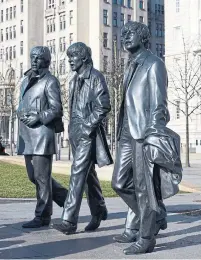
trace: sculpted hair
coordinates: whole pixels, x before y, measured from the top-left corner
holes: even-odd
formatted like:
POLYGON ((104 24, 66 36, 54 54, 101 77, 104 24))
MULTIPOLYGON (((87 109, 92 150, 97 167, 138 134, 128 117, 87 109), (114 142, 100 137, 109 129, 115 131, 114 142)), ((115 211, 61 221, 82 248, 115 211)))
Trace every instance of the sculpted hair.
POLYGON ((30 54, 31 55, 29 56, 36 55, 44 60, 45 60, 45 61, 49 67, 51 60, 51 54, 49 48, 45 46, 36 46, 32 48, 30 54))
POLYGON ((92 52, 90 47, 89 47, 85 44, 81 42, 76 42, 78 43, 73 43, 67 50, 67 56, 69 56, 73 54, 73 53, 77 53, 81 59, 83 59, 86 64, 93 65, 92 57, 90 56, 92 56, 92 52))
POLYGON ((150 37, 150 33, 147 25, 144 24, 136 21, 128 21, 123 27, 121 31, 121 36, 124 37, 124 34, 129 31, 131 31, 136 32, 139 36, 142 42, 147 49, 150 37))

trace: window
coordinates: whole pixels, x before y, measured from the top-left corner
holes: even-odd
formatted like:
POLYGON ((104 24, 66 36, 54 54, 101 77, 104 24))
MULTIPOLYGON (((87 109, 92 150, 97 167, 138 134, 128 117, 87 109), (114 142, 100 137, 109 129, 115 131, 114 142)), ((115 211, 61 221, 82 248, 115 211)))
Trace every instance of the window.
POLYGON ((131 21, 131 15, 129 15, 128 14, 127 19, 128 22, 131 21))
POLYGON ((47 7, 49 9, 51 9, 55 7, 55 0, 47 0, 47 4, 48 2, 47 7))
POLYGON ((124 15, 125 14, 121 13, 121 17, 120 26, 123 27, 124 25, 124 15))
POLYGON ((103 23, 104 25, 108 25, 108 11, 107 10, 103 10, 103 23))
POLYGON ((8 46, 6 49, 6 60, 8 60, 8 46))
POLYGON ((70 33, 69 36, 69 44, 71 45, 73 42, 73 33, 70 33))
POLYGON ((60 18, 60 30, 64 30, 66 27, 66 16, 65 15, 61 15, 60 18))
POLYGON ((23 29, 23 20, 21 20, 20 23, 20 33, 22 34, 24 30, 23 29))
POLYGON ((53 18, 52 21, 53 25, 52 23, 52 29, 54 33, 56 29, 55 22, 55 18, 53 18))
POLYGON ((20 63, 20 77, 23 77, 23 63, 20 63))
POLYGON ((8 40, 8 28, 6 28, 6 40, 8 40))
POLYGON ((3 22, 3 10, 1 10, 1 22, 3 22))
POLYGON ((120 0, 119 3, 120 1, 120 5, 124 6, 125 5, 124 2, 126 0, 120 0))
POLYGON ((62 37, 58 40, 60 41, 60 45, 59 46, 60 52, 64 52, 66 49, 66 41, 65 37, 62 37))
POLYGON ((53 75, 55 75, 56 71, 56 61, 52 61, 51 64, 51 65, 50 69, 53 75))
POLYGON ((59 69, 60 75, 65 75, 65 71, 66 73, 65 68, 66 68, 65 59, 61 60, 60 59, 59 69))
POLYGON ((22 14, 24 8, 22 7, 24 7, 23 2, 23 0, 21 0, 21 2, 20 9, 22 14))
POLYGON ((180 10, 180 0, 176 0, 176 12, 178 13, 180 10))
POLYGON ((56 50, 55 39, 53 39, 52 42, 52 53, 55 54, 56 50))
POLYGON ((176 119, 180 119, 180 100, 176 100, 175 102, 176 104, 176 119))
POLYGON ((13 15, 12 11, 12 7, 10 7, 10 20, 12 20, 12 13, 13 15))
POLYGON ((131 8, 131 0, 127 0, 127 4, 128 8, 131 8))
POLYGON ((196 146, 198 146, 198 140, 196 140, 196 146))
POLYGON ((113 12, 113 26, 116 27, 117 27, 117 12, 113 12))
POLYGON ((1 29, 1 42, 3 42, 3 29, 1 29))
POLYGON ((73 17, 73 10, 70 10, 69 15, 69 24, 72 25, 73 17))
POLYGON ((14 38, 12 36, 12 29, 14 28, 10 27, 9 30, 9 35, 10 39, 14 38))
POLYGON ((108 47, 108 33, 103 33, 103 47, 106 48, 108 47))
POLYGON ((144 17, 143 16, 139 16, 139 22, 142 23, 144 22, 144 17))
POLYGON ((9 59, 12 60, 12 47, 10 47, 9 50, 9 59))
POLYGON ((117 4, 117 0, 113 0, 113 4, 117 4))
POLYGON ((13 9, 13 17, 16 18, 16 6, 14 6, 13 9))
POLYGON ((103 59, 103 71, 106 72, 107 72, 108 66, 108 56, 104 56, 103 59))
POLYGON ((6 88, 5 91, 5 104, 6 106, 10 106, 11 104, 11 90, 8 88, 6 88))
POLYGON ((6 10, 6 20, 8 20, 8 7, 6 10))
POLYGON ((47 33, 51 32, 50 31, 50 24, 49 26, 50 21, 51 20, 47 19, 46 24, 47 33))
POLYGON ((141 0, 139 2, 139 8, 142 10, 144 10, 144 2, 145 1, 141 0))
POLYGON ((16 39, 16 26, 13 26, 13 38, 16 39))
POLYGON ((13 46, 13 59, 17 58, 16 57, 16 46, 13 46))
POLYGON ((21 41, 20 44, 20 55, 23 55, 23 41, 21 41))

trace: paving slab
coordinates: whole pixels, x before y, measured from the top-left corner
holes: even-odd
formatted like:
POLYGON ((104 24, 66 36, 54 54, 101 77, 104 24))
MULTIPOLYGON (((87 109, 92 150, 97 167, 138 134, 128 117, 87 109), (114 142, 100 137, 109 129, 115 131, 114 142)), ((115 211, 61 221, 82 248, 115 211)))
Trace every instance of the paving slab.
MULTIPOLYGON (((100 228, 95 232, 87 233, 83 231, 90 219, 89 209, 86 200, 83 201, 80 213, 79 223, 77 233, 69 236, 65 235, 54 229, 51 223, 51 226, 39 229, 23 229, 21 226, 24 222, 30 220, 33 216, 35 205, 35 200, 14 200, 0 199, 0 210, 1 214, 0 223, 0 259, 22 259, 20 258, 57 259, 177 259, 201 259, 201 213, 195 216, 189 215, 189 212, 201 211, 201 194, 197 193, 179 194, 165 201, 168 213, 168 229, 161 232, 157 237, 157 245, 153 253, 136 256, 125 256, 122 250, 130 244, 118 244, 113 241, 113 236, 123 231, 127 208, 120 198, 114 198, 106 199, 109 215, 108 220, 102 222, 100 228)), ((52 223, 59 223, 62 209, 54 204, 54 212, 52 218, 52 223)))

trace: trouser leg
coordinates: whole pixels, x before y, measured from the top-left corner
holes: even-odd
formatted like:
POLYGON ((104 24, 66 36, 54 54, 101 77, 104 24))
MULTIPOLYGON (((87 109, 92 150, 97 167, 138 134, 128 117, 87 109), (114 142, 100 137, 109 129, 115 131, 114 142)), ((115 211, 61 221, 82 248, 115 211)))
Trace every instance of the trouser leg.
MULTIPOLYGON (((53 201, 59 205, 61 207, 65 206, 64 205, 65 200, 67 196, 68 190, 65 188, 60 184, 53 178, 52 179, 52 197, 53 201)), ((33 160, 32 155, 26 155, 25 158, 25 162, 28 175, 28 176, 30 180, 33 184, 36 184, 34 174, 33 160)), ((42 173, 42 168, 41 171, 42 173)))
POLYGON ((133 229, 139 229, 139 214, 137 201, 135 193, 134 183, 133 181, 132 160, 132 145, 131 138, 127 136, 129 135, 123 133, 118 143, 115 164, 112 179, 112 187, 116 192, 132 210, 134 213, 135 211, 136 221, 134 226, 133 224, 133 229))
POLYGON ((102 194, 102 190, 100 184, 97 174, 97 173, 95 170, 95 164, 92 164, 89 173, 87 177, 86 185, 85 186, 85 190, 87 197, 88 204, 91 212, 91 215, 94 216, 98 215, 99 213, 105 209, 105 207, 106 207, 104 198, 102 194))
POLYGON ((149 175, 149 172, 147 172, 147 168, 145 165, 144 155, 143 148, 143 140, 133 140, 133 178, 135 186, 135 192, 137 200, 139 212, 140 220, 140 236, 143 238, 148 238, 148 239, 154 236, 155 230, 156 216, 156 212, 150 208, 149 197, 147 187, 146 178, 145 174, 149 175))
POLYGON ((71 169, 71 174, 68 194, 66 199, 65 204, 64 210, 62 215, 62 219, 70 222, 76 224, 78 220, 78 217, 85 185, 90 168, 93 163, 91 159, 91 154, 92 140, 90 139, 80 139, 80 140, 74 154, 74 157, 71 169))
POLYGON ((41 218, 46 218, 51 216, 52 214, 52 183, 51 179, 52 163, 52 155, 44 156, 33 155, 33 161, 34 175, 37 194, 37 203, 35 212, 35 216, 41 218))

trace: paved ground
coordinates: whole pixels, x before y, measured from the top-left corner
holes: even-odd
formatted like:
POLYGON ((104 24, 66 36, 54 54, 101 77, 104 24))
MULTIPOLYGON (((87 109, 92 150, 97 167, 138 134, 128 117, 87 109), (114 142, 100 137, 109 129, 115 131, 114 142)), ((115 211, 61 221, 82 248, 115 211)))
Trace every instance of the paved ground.
MULTIPOLYGON (((135 257, 131 256, 124 256, 122 250, 130 244, 120 244, 113 242, 113 236, 122 232, 126 213, 126 209, 124 203, 118 198, 107 199, 107 204, 109 211, 109 219, 103 222, 98 231, 93 233, 84 233, 83 231, 90 218, 89 210, 85 199, 82 206, 77 234, 73 235, 67 236, 53 229, 52 227, 35 230, 31 229, 27 230, 21 228, 22 223, 32 218, 35 205, 35 201, 18 201, 0 200, 0 210, 1 214, 0 223, 0 259, 34 258, 43 259, 61 258, 70 259, 163 259, 201 259, 201 213, 197 216, 188 216, 188 210, 201 211, 201 195, 196 194, 183 194, 177 195, 173 198, 166 200, 168 215, 168 229, 160 233, 157 238, 157 245, 153 253, 135 257)), ((57 223, 60 221, 61 209, 55 205, 52 223, 57 223)))

